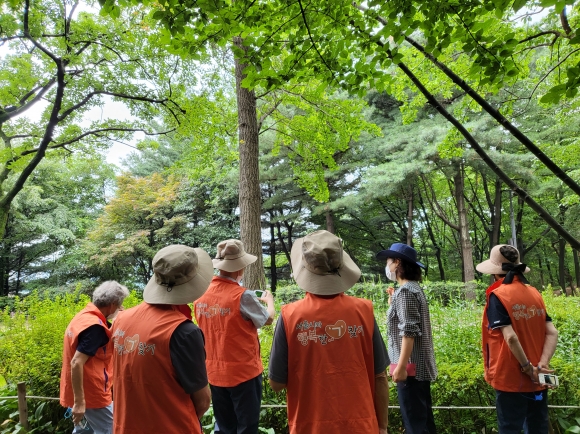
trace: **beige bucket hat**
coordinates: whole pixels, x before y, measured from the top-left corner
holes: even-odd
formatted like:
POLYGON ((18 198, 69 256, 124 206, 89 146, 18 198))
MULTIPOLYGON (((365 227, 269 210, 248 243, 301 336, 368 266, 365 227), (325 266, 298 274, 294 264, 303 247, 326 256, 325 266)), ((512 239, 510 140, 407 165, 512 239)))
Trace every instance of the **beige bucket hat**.
POLYGON ((212 260, 214 268, 228 272, 234 272, 240 270, 253 263, 257 260, 257 257, 246 252, 245 251, 243 243, 239 240, 235 239, 230 239, 220 242, 217 246, 217 253, 215 259, 212 260))
POLYGON ((343 251, 342 240, 326 230, 319 230, 295 241, 291 251, 291 261, 294 278, 299 286, 307 292, 319 295, 332 295, 344 292, 352 287, 360 279, 361 271, 347 253, 343 251))
MULTIPOLYGON (((520 260, 519 251, 511 245, 502 244, 494 246, 491 250, 489 259, 477 265, 476 270, 484 274, 496 274, 500 275, 505 274, 508 272, 502 268, 504 264, 510 264, 519 265, 521 264, 520 260), (507 259, 511 256, 516 260, 507 259)), ((525 267, 523 273, 527 273, 530 271, 529 267, 525 267)))
POLYGON ((154 257, 152 262, 154 274, 144 289, 143 296, 144 301, 150 304, 183 304, 190 303, 202 296, 208 288, 213 276, 213 268, 211 258, 203 249, 190 247, 182 245, 171 245, 160 249, 154 257))

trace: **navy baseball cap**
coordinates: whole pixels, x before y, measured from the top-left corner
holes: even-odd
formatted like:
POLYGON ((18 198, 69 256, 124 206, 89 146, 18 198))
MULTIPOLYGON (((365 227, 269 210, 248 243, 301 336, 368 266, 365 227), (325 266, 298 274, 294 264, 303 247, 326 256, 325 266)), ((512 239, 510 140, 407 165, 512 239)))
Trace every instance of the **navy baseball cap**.
POLYGON ((416 263, 420 268, 426 269, 426 266, 420 262, 417 261, 417 253, 415 249, 403 243, 393 243, 389 249, 380 251, 375 257, 380 260, 385 260, 389 258, 396 258, 404 260, 409 262, 416 263))

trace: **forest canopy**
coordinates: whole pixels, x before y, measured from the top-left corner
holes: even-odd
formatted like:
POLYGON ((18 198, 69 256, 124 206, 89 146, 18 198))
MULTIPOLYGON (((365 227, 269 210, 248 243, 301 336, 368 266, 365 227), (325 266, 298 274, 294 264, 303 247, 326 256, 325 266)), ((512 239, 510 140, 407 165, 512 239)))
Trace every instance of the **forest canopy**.
POLYGON ((414 245, 427 269, 426 278, 433 281, 486 279, 473 269, 497 243, 513 243, 532 270, 530 281, 538 287, 576 288, 580 279, 578 210, 580 194, 579 160, 580 4, 574 1, 370 1, 360 5, 344 1, 293 2, 205 1, 170 0, 163 2, 14 0, 0 4, 0 249, 0 295, 16 294, 36 289, 61 290, 92 287, 103 279, 118 279, 139 290, 151 276, 151 258, 159 248, 172 242, 202 247, 213 255, 218 240, 239 237, 261 259, 247 276, 248 285, 276 287, 278 281, 290 279, 289 254, 294 239, 320 227, 338 234, 367 277, 378 279, 384 266, 373 255, 395 241, 414 245), (104 155, 115 142, 136 147, 119 169, 106 162, 104 155), (107 110, 109 100, 124 104, 131 116, 122 121, 107 110), (96 106, 104 109, 99 120, 88 120, 87 113, 96 106))

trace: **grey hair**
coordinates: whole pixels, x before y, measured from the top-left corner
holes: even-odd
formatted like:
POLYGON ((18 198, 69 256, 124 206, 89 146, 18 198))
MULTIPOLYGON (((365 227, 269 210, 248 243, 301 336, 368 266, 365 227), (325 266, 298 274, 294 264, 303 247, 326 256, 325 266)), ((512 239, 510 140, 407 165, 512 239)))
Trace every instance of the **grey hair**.
POLYGON ((92 301, 95 306, 99 308, 114 305, 112 304, 122 305, 123 301, 129 294, 128 288, 115 281, 106 281, 97 287, 93 292, 92 301))

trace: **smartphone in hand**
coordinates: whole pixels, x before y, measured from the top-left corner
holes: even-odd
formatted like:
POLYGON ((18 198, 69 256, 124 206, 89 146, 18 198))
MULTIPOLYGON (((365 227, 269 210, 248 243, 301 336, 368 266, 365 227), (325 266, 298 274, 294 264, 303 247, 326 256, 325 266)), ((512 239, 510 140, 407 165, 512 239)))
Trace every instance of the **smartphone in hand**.
POLYGON ((559 385, 559 381, 557 376, 551 374, 539 373, 538 375, 539 379, 539 383, 554 387, 558 387, 559 385))

